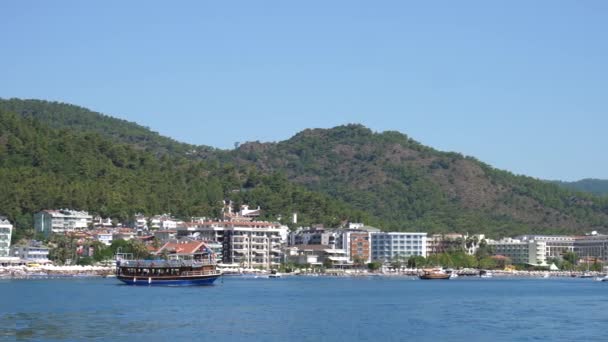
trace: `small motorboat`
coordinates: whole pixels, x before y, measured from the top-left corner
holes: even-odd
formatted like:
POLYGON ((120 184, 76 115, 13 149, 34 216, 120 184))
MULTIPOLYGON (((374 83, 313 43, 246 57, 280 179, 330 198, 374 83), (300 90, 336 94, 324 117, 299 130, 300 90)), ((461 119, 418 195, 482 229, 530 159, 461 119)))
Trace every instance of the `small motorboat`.
POLYGON ((594 278, 595 281, 606 282, 608 282, 608 275, 604 275, 606 276, 600 277, 599 276, 594 278))
POLYGON ((281 274, 275 270, 272 270, 270 274, 269 273, 268 278, 281 278, 281 274))
POLYGON ((492 278, 493 276, 493 274, 489 271, 484 270, 480 270, 479 275, 482 278, 492 278))

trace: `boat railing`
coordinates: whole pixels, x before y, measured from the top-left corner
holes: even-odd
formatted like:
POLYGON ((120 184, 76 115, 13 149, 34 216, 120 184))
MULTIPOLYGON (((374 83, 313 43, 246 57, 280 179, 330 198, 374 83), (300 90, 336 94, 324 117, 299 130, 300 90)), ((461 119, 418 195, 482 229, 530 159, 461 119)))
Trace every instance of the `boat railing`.
POLYGON ((212 260, 123 260, 119 262, 121 267, 129 267, 152 268, 160 268, 183 267, 194 267, 192 268, 200 267, 208 265, 216 265, 216 262, 212 260))
POLYGON ((182 272, 181 275, 184 276, 198 276, 211 275, 220 274, 216 271, 212 270, 207 270, 209 271, 190 271, 182 272))

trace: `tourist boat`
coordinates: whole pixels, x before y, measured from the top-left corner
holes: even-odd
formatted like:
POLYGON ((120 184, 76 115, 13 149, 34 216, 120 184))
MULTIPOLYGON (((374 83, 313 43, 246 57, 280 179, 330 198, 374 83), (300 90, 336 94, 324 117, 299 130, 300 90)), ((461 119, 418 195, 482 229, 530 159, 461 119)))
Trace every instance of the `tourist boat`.
POLYGON ((116 278, 125 283, 131 285, 150 285, 175 286, 212 285, 214 281, 220 277, 221 273, 217 270, 215 262, 210 260, 117 260, 116 278))
POLYGON ((443 270, 439 269, 425 269, 424 271, 423 269, 423 274, 419 275, 419 278, 425 280, 448 280, 450 279, 450 275, 444 272, 443 270))

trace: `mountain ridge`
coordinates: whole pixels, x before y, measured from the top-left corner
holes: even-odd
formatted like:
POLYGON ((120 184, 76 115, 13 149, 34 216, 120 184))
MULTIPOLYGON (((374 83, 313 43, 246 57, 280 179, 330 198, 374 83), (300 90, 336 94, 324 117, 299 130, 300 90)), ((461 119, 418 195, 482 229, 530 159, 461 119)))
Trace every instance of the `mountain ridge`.
POLYGON ((551 181, 551 182, 560 186, 567 189, 584 192, 590 193, 601 196, 608 196, 608 180, 590 178, 586 178, 580 180, 571 182, 561 181, 551 181))
MULTIPOLYGON (((0 110, 15 112, 23 118, 31 118, 42 124, 52 122, 54 129, 77 130, 94 133, 158 156, 171 156, 186 159, 191 163, 203 161, 217 169, 232 165, 241 172, 255 170, 259 173, 256 177, 279 174, 295 185, 345 204, 360 211, 359 218, 369 214, 368 219, 386 229, 437 232, 456 231, 510 236, 525 233, 582 233, 589 230, 608 230, 608 201, 602 198, 568 190, 540 180, 496 169, 474 158, 454 152, 442 152, 426 146, 397 131, 374 132, 361 124, 349 124, 327 129, 306 129, 283 141, 267 143, 257 141, 244 143, 234 150, 222 150, 209 147, 184 144, 149 131, 145 127, 99 114, 80 107, 37 100, 12 100, 0 100, 0 110), (128 135, 133 130, 138 132, 135 139, 128 135), (97 117, 102 123, 100 128, 96 123, 97 117), (118 132, 112 131, 116 125, 118 132)), ((260 199, 237 196, 239 200, 255 201, 260 199)), ((272 211, 272 203, 261 203, 262 206, 272 211)), ((297 210, 297 203, 292 203, 290 210, 297 210)))

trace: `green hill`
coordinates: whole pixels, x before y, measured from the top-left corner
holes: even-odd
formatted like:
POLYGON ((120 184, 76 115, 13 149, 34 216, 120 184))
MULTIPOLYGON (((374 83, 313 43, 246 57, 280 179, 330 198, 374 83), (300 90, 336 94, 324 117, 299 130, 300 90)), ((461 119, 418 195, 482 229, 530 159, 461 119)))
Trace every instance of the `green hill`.
POLYGON ((312 190, 322 192, 369 212, 386 223, 386 228, 404 230, 418 230, 436 232, 452 231, 485 233, 496 236, 524 233, 579 233, 593 229, 606 230, 608 226, 608 201, 593 196, 572 192, 533 178, 515 175, 495 169, 472 158, 449 152, 440 152, 419 143, 398 132, 375 133, 361 125, 348 125, 334 128, 305 130, 288 140, 278 143, 249 143, 241 146, 231 155, 242 163, 248 162, 267 172, 284 171, 289 179, 312 190))
POLYGON ((0 100, 4 126, 0 134, 0 182, 10 190, 0 201, 0 209, 26 225, 32 212, 44 208, 65 206, 125 218, 136 211, 155 213, 169 211, 185 217, 189 215, 217 215, 219 199, 229 197, 238 203, 248 202, 266 209, 267 218, 286 217, 297 210, 302 224, 317 223, 335 225, 344 220, 363 221, 388 229, 439 232, 455 231, 505 236, 527 233, 581 233, 592 230, 608 231, 608 199, 566 189, 547 182, 498 170, 473 158, 450 152, 441 152, 425 146, 398 132, 376 133, 360 125, 349 125, 326 129, 308 129, 283 142, 275 143, 250 142, 230 151, 179 143, 133 123, 113 118, 72 105, 34 100, 0 100))
POLYGON ((600 196, 604 196, 608 195, 608 180, 594 179, 583 179, 578 181, 572 182, 554 181, 552 182, 564 188, 576 191, 586 192, 600 196))
POLYGON ((157 155, 169 154, 189 157, 198 155, 205 156, 210 151, 217 150, 206 146, 196 146, 178 142, 170 138, 162 136, 138 124, 92 111, 82 107, 64 103, 30 99, 26 100, 18 99, 0 99, 0 111, 17 114, 24 118, 32 118, 52 128, 61 129, 69 129, 80 132, 96 133, 113 141, 128 144, 137 149, 142 149, 157 155))
POLYGON ((0 212, 8 217, 20 230, 32 228, 32 215, 41 209, 54 208, 70 208, 89 211, 106 217, 110 216, 125 221, 137 212, 152 214, 169 212, 183 218, 194 216, 218 217, 222 200, 227 198, 239 203, 247 202, 253 205, 261 205, 267 218, 275 220, 277 216, 288 217, 297 209, 304 224, 316 222, 334 225, 347 218, 369 219, 364 213, 322 194, 312 192, 289 182, 283 175, 276 173, 261 174, 250 168, 244 167, 238 168, 229 163, 220 164, 216 162, 194 161, 167 153, 159 158, 154 154, 123 143, 117 143, 96 133, 86 133, 75 130, 51 128, 31 116, 24 117, 0 110, 0 198, 0 212))

